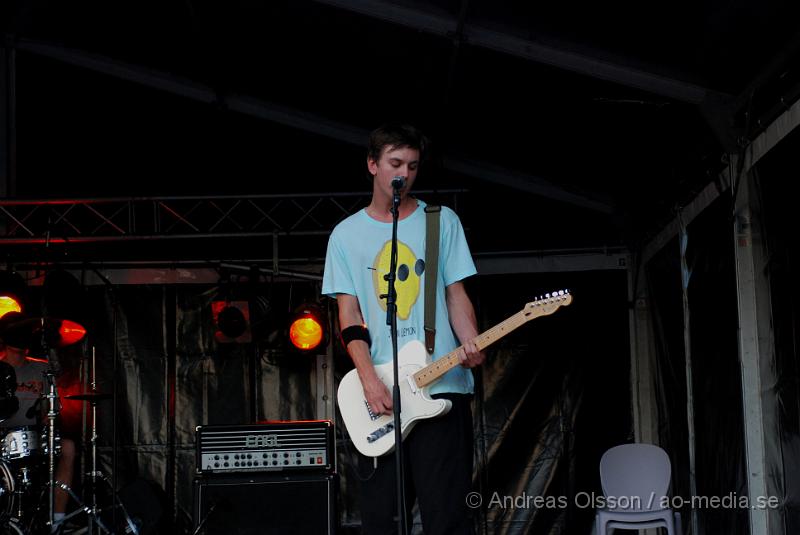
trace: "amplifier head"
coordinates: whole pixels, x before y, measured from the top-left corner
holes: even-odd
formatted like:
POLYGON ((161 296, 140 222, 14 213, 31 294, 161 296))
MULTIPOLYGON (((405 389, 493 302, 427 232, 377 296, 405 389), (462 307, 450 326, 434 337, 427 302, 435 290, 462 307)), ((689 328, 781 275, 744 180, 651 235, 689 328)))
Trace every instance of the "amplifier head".
POLYGON ((316 421, 284 421, 237 425, 209 425, 196 427, 197 471, 201 473, 258 472, 277 471, 305 471, 333 473, 335 460, 333 425, 329 420, 316 421))

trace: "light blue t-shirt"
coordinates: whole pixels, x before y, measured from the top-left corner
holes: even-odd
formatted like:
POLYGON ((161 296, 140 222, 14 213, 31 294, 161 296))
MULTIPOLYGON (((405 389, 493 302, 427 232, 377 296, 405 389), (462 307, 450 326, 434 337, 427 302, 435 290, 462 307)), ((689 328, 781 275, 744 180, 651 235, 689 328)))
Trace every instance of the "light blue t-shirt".
MULTIPOLYGON (((391 246, 392 224, 376 221, 362 209, 337 225, 331 234, 328 245, 321 293, 333 297, 341 293, 356 296, 371 336, 371 354, 374 365, 392 362, 392 345, 389 326, 386 321, 386 300, 378 297, 388 291, 384 275, 389 272, 391 246)), ((424 343, 424 297, 426 224, 425 203, 418 200, 416 211, 398 223, 398 274, 395 283, 397 303, 398 352, 410 341, 418 340, 424 343)), ((451 328, 447 311, 445 287, 477 273, 458 217, 450 208, 442 207, 440 225, 440 249, 437 284, 435 360, 448 353, 460 345, 451 328)), ((458 365, 431 386, 430 393, 473 393, 474 383, 471 371, 458 365)))

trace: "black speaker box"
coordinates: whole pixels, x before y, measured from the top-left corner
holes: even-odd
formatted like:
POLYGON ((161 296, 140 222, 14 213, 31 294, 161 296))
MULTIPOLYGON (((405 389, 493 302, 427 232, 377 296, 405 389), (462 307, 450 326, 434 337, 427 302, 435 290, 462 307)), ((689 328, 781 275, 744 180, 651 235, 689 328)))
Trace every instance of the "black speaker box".
POLYGON ((194 480, 193 514, 195 530, 202 523, 198 534, 215 535, 221 534, 238 535, 330 535, 335 532, 336 516, 336 474, 294 474, 290 476, 270 475, 261 475, 257 477, 240 475, 199 477, 194 480))

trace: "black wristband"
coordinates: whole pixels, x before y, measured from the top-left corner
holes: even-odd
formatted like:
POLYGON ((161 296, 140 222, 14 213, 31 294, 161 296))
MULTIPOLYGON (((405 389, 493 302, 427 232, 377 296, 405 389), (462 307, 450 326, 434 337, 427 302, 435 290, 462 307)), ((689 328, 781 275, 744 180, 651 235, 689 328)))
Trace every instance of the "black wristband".
POLYGON ((367 343, 369 347, 371 344, 371 340, 369 332, 363 325, 353 325, 341 330, 341 336, 342 342, 345 348, 346 348, 351 341, 356 340, 361 340, 367 343))

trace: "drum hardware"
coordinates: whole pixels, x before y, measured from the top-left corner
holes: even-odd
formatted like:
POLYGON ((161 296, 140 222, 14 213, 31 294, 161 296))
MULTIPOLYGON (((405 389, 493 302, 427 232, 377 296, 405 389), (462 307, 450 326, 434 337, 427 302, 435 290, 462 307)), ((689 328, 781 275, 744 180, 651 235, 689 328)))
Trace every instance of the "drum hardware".
POLYGON ((95 524, 102 533, 112 533, 99 516, 102 511, 98 504, 97 490, 99 479, 108 485, 112 499, 112 509, 120 507, 126 522, 125 533, 132 533, 138 535, 138 530, 118 496, 111 482, 97 467, 97 406, 98 402, 112 398, 111 394, 97 391, 96 368, 96 357, 95 348, 92 346, 89 388, 78 394, 65 395, 65 399, 84 401, 89 403, 91 411, 90 420, 91 424, 89 440, 91 447, 91 470, 84 474, 90 478, 90 501, 88 505, 83 503, 67 485, 60 484, 61 488, 67 492, 81 508, 62 519, 65 521, 73 516, 82 512, 86 512, 88 520, 87 535, 95 535, 95 524))
MULTIPOLYGON (((97 515, 96 499, 90 508, 83 504, 69 486, 55 479, 56 458, 61 452, 61 440, 54 424, 60 411, 58 390, 55 379, 60 370, 55 349, 78 343, 87 331, 76 322, 46 317, 30 318, 21 315, 2 323, 0 335, 10 347, 26 348, 29 352, 47 356, 48 366, 43 375, 45 387, 36 402, 24 415, 29 419, 33 418, 40 404, 45 403, 46 414, 44 428, 23 426, 4 431, 0 438, 0 529, 22 534, 31 533, 41 527, 53 530, 64 521, 84 512, 106 533, 110 533, 97 515), (55 521, 55 496, 58 487, 67 493, 80 506, 57 523, 55 521), (43 527, 41 521, 46 502, 46 520, 43 527), (47 476, 44 475, 44 463, 38 464, 46 459, 47 476)), ((17 380, 12 364, 0 361, 0 421, 5 420, 19 411, 19 400, 16 396, 17 380)), ((105 399, 105 394, 94 392, 76 395, 70 399, 94 401, 105 399)), ((93 446, 96 440, 96 429, 93 425, 93 446)))
MULTIPOLYGON (((70 399, 80 399, 85 401, 89 401, 91 410, 91 434, 90 438, 91 450, 91 470, 88 475, 91 481, 91 509, 92 513, 88 517, 88 531, 89 535, 94 535, 94 530, 93 521, 98 519, 98 526, 102 527, 98 513, 97 500, 97 478, 103 476, 97 469, 97 422, 96 418, 97 406, 97 402, 101 400, 110 398, 112 396, 97 392, 96 367, 96 355, 94 346, 93 345, 91 359, 91 380, 90 385, 91 391, 84 394, 75 395, 70 399)), ((113 495, 115 489, 111 489, 113 495)))
MULTIPOLYGON (((97 391, 94 346, 91 357, 91 388, 77 394, 67 395, 64 399, 89 402, 91 406, 91 470, 85 474, 91 478, 90 503, 84 504, 68 485, 55 479, 56 458, 60 453, 60 438, 55 426, 60 410, 58 390, 55 379, 60 370, 55 350, 77 343, 85 336, 86 330, 76 322, 48 317, 27 317, 19 314, 17 318, 0 324, 0 335, 10 346, 27 349, 32 353, 47 355, 48 367, 44 375, 46 385, 36 403, 26 414, 31 419, 40 403, 46 403, 45 425, 41 434, 34 427, 12 429, 10 433, 0 434, 0 528, 22 535, 32 533, 35 521, 38 526, 46 505, 46 528, 51 531, 81 513, 86 513, 88 520, 87 533, 94 535, 96 525, 101 533, 113 533, 100 518, 101 510, 98 506, 97 491, 101 481, 109 487, 112 503, 109 507, 114 513, 119 507, 124 517, 124 525, 118 530, 137 535, 139 531, 116 492, 114 485, 97 467, 97 443, 96 408, 98 401, 113 399, 111 394, 97 391), (55 523, 55 494, 58 488, 65 492, 79 506, 55 523), (44 474, 35 469, 34 461, 45 459, 47 466, 47 483, 43 483, 44 474), (31 492, 42 488, 39 496, 30 496, 31 492), (6 463, 14 463, 14 468, 6 463)), ((0 360, 0 422, 18 412, 19 399, 15 395, 17 380, 13 366, 0 360)))
POLYGON ((23 506, 24 500, 23 498, 25 494, 32 486, 32 481, 30 477, 30 471, 29 467, 22 467, 20 471, 20 480, 16 492, 17 498, 16 502, 17 506, 17 518, 22 518, 24 514, 24 508, 23 506))
POLYGON ((87 533, 92 533, 91 528, 93 521, 100 528, 103 533, 113 533, 105 525, 98 514, 101 510, 94 505, 91 508, 84 504, 72 489, 67 485, 60 482, 56 482, 59 487, 70 495, 71 498, 78 504, 78 508, 63 517, 57 524, 62 524, 73 517, 85 512, 90 520, 89 525, 87 528, 87 533))
POLYGON ((58 396, 55 381, 55 373, 51 361, 51 365, 45 373, 46 384, 48 385, 48 392, 46 396, 48 405, 47 420, 46 431, 47 429, 48 465, 48 519, 47 526, 54 527, 55 501, 55 492, 56 488, 55 471, 56 454, 55 439, 55 421, 59 411, 57 404, 58 396))
POLYGON ((98 513, 101 512, 97 506, 97 479, 104 476, 97 468, 97 421, 96 417, 97 403, 102 400, 111 399, 111 394, 96 391, 96 379, 94 375, 94 347, 93 352, 91 391, 77 394, 66 395, 64 399, 87 401, 90 403, 91 411, 91 434, 88 439, 91 445, 91 470, 85 474, 90 478, 91 498, 91 505, 87 512, 91 512, 89 518, 88 533, 93 534, 93 523, 96 518, 99 521, 98 513))
MULTIPOLYGON (((85 504, 75 492, 65 483, 55 479, 55 460, 60 451, 60 438, 55 428, 55 422, 60 411, 59 404, 59 396, 55 380, 55 361, 51 359, 51 365, 44 373, 47 389, 40 399, 44 399, 47 404, 46 424, 41 435, 30 429, 12 430, 3 441, 3 451, 8 450, 10 460, 18 461, 27 457, 33 458, 36 452, 47 456, 47 484, 38 501, 39 506, 32 515, 32 520, 38 517, 45 499, 47 504, 47 516, 46 527, 50 530, 54 530, 79 514, 86 513, 88 520, 87 533, 94 534, 94 525, 103 533, 112 533, 98 515, 101 511, 97 504, 94 485, 91 504, 85 504), (55 521, 55 495, 57 488, 65 492, 78 506, 58 521, 55 521), (35 442, 35 438, 40 438, 41 442, 35 442), (10 454, 16 455, 11 459, 10 454), (31 447, 40 445, 44 447, 31 447)), ((96 443, 98 435, 96 429, 96 405, 99 400, 106 399, 105 394, 95 391, 86 393, 64 396, 64 398, 91 402, 92 408, 92 464, 94 477, 92 481, 96 485, 96 477, 102 475, 96 468, 96 443)), ((17 518, 21 519, 26 516, 26 509, 23 505, 23 497, 32 485, 30 468, 24 465, 20 470, 17 488, 17 518)))
POLYGON ((0 461, 0 500, 7 501, 5 504, 4 510, 0 511, 0 515, 8 515, 12 513, 13 507, 13 500, 16 484, 13 474, 5 462, 0 461))
MULTIPOLYGON (((19 317, 3 323, 2 337, 6 344, 14 347, 23 348, 48 355, 48 368, 44 375, 48 393, 44 396, 47 401, 47 423, 45 431, 47 441, 46 452, 48 463, 48 517, 47 526, 53 527, 54 523, 55 477, 55 458, 57 454, 56 443, 55 421, 59 411, 57 404, 58 396, 55 381, 57 359, 54 350, 74 344, 85 336, 86 332, 85 328, 73 321, 47 317, 26 317, 20 313, 19 317)), ((28 446, 26 441, 34 438, 26 436, 22 443, 23 450, 20 455, 26 455, 25 450, 28 446)))

